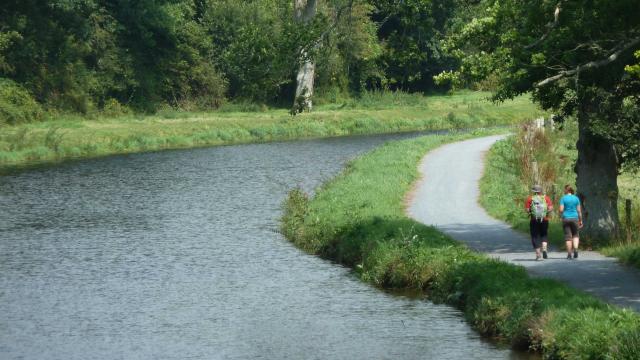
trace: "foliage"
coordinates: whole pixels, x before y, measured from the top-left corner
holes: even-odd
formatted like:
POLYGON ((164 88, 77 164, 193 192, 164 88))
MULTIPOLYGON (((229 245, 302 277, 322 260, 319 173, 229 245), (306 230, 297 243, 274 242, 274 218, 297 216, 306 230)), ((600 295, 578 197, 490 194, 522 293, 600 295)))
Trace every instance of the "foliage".
POLYGON ((632 51, 640 47, 640 9, 635 1, 566 1, 554 2, 542 0, 522 2, 515 0, 502 1, 486 0, 471 6, 473 11, 459 14, 459 21, 447 41, 446 48, 462 62, 458 71, 440 74, 438 81, 450 80, 460 86, 492 76, 498 81, 494 99, 500 101, 531 90, 534 99, 545 109, 553 109, 561 119, 580 113, 587 115, 578 117, 590 132, 607 140, 616 146, 622 162, 634 162, 638 157, 640 130, 634 125, 638 123, 639 89, 638 80, 626 75, 625 67, 633 74, 632 51))
POLYGON ((19 33, 15 31, 7 31, 9 32, 0 31, 0 72, 8 73, 13 71, 13 66, 9 63, 7 61, 3 53, 6 49, 10 47, 14 41, 19 40, 21 37, 19 33))
POLYGON ((637 331, 640 319, 636 313, 610 307, 591 297, 552 280, 528 278, 524 269, 475 253, 436 230, 407 218, 404 212, 406 194, 417 177, 418 164, 425 152, 445 143, 490 133, 485 130, 472 134, 458 134, 443 136, 428 136, 412 140, 390 143, 350 163, 344 173, 322 186, 311 200, 295 189, 284 205, 282 229, 289 240, 307 251, 353 267, 362 279, 381 287, 411 289, 425 292, 432 300, 449 303, 462 309, 470 323, 484 335, 499 338, 515 347, 537 351, 550 358, 635 358, 640 348, 630 346, 627 341, 637 342, 637 331))
POLYGON ((366 0, 355 1, 351 0, 333 0, 326 2, 332 6, 327 19, 333 31, 326 32, 322 39, 318 51, 316 64, 317 72, 316 82, 317 92, 321 93, 334 88, 347 93, 358 94, 370 88, 370 80, 384 76, 377 63, 381 54, 382 48, 377 35, 377 28, 372 19, 373 6, 366 0))
POLYGON ((294 22, 292 0, 258 0, 244 1, 222 0, 96 0, 68 1, 6 0, 0 10, 0 77, 10 79, 26 89, 45 109, 54 113, 71 112, 94 116, 98 111, 111 114, 116 103, 136 112, 152 112, 168 107, 189 111, 219 108, 226 100, 290 106, 293 97, 295 76, 301 52, 313 58, 316 64, 315 93, 320 99, 338 94, 344 99, 370 90, 401 89, 424 92, 438 89, 431 80, 432 74, 451 68, 454 60, 442 54, 438 43, 458 5, 455 1, 437 0, 392 1, 388 0, 323 0, 318 2, 318 13, 310 23, 294 22))
POLYGON ((40 106, 26 89, 11 80, 0 78, 0 125, 5 124, 9 124, 13 125, 21 123, 29 122, 41 119, 43 113, 40 106))
MULTIPOLYGON (((640 79, 640 62, 632 65, 628 65, 625 67, 625 71, 626 71, 633 76, 634 76, 640 79)), ((634 53, 636 59, 640 61, 640 50, 639 50, 634 53)))
POLYGON ((8 0, 0 10, 0 22, 6 30, 0 38, 0 72, 5 76, 23 85, 33 93, 38 101, 54 108, 84 113, 100 108, 110 99, 142 109, 151 109, 161 100, 178 106, 183 101, 207 97, 203 105, 215 107, 224 95, 225 81, 207 58, 211 47, 196 21, 195 5, 189 1, 120 1, 116 3, 98 0, 76 1, 63 1, 8 0), (13 34, 9 43, 5 34, 13 34))
POLYGON ((432 77, 443 71, 451 69, 455 64, 455 60, 450 56, 442 52, 440 41, 444 34, 456 8, 456 2, 447 0, 415 0, 399 1, 391 0, 372 0, 375 10, 372 17, 379 25, 378 35, 382 44, 382 54, 378 61, 384 77, 377 80, 379 86, 386 88, 419 91, 429 91, 435 89, 432 77))
POLYGON ((228 0, 208 1, 202 15, 202 23, 207 37, 211 43, 211 53, 213 60, 229 80, 229 96, 260 101, 272 100, 280 92, 280 87, 291 82, 297 47, 301 45, 294 38, 293 16, 290 1, 280 0, 276 1, 262 0, 243 2, 228 0))
POLYGON ((640 269, 640 243, 636 242, 631 243, 623 243, 603 248, 602 253, 608 256, 616 257, 617 258, 624 263, 640 269))

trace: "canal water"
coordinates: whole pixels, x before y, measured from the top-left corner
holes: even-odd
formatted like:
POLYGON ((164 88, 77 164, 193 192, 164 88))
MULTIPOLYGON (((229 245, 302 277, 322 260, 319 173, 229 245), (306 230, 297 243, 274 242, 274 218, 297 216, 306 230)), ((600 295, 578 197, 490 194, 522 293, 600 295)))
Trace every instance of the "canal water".
POLYGON ((461 313, 451 307, 386 293, 359 281, 348 269, 297 250, 276 232, 282 202, 288 190, 297 184, 309 191, 339 172, 348 160, 391 139, 408 137, 396 135, 233 146, 139 154, 65 163, 56 167, 41 168, 0 177, 0 359, 497 359, 520 358, 523 356, 480 339, 464 321, 461 313))

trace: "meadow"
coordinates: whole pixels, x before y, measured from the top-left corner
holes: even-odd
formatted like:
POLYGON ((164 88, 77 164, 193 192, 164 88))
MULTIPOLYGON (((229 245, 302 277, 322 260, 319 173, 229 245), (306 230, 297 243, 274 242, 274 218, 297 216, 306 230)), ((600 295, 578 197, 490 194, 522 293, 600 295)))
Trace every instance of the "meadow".
POLYGON ((496 106, 487 100, 488 92, 461 92, 456 94, 427 96, 397 92, 367 92, 357 99, 325 100, 311 112, 293 116, 285 109, 274 109, 250 103, 229 103, 212 112, 186 112, 168 108, 151 115, 121 113, 86 116, 48 114, 46 121, 0 126, 0 170, 82 158, 160 150, 325 137, 480 127, 514 124, 524 118, 533 118, 540 113, 526 96, 496 106))

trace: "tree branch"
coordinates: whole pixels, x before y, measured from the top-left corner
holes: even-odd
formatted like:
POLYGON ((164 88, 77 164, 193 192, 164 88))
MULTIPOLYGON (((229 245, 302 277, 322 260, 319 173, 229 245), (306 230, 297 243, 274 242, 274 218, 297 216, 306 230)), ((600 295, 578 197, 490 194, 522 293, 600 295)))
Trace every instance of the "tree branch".
POLYGON ((562 1, 560 1, 556 6, 554 13, 554 19, 553 23, 549 23, 547 24, 548 28, 545 34, 541 35, 543 36, 531 44, 528 45, 524 47, 527 50, 532 48, 536 46, 545 40, 554 28, 556 28, 559 22, 559 16, 561 9, 561 5, 562 1))
POLYGON ((302 51, 306 51, 309 49, 317 49, 321 44, 337 26, 343 15, 343 12, 347 10, 352 11, 354 0, 350 0, 347 4, 341 7, 336 11, 336 15, 334 21, 322 32, 318 38, 307 46, 303 47, 302 51))
POLYGON ((547 78, 541 81, 534 84, 534 87, 538 88, 547 85, 565 77, 571 76, 581 71, 586 70, 602 67, 607 65, 617 60, 622 53, 640 43, 640 37, 637 37, 626 44, 615 48, 611 51, 615 51, 612 54, 605 58, 597 61, 592 61, 578 66, 574 69, 570 70, 562 71, 555 75, 547 78))

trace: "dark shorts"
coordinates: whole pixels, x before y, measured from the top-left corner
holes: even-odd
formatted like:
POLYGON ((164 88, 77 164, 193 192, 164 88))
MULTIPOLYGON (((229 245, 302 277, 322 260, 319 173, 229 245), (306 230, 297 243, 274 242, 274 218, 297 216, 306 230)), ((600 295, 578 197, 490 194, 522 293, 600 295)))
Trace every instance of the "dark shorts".
POLYGON ((531 240, 533 248, 536 249, 540 248, 542 246, 542 242, 547 242, 547 238, 548 226, 549 224, 547 220, 539 221, 535 219, 530 219, 530 228, 531 240))
POLYGON ((565 241, 571 241, 573 237, 578 237, 579 235, 578 219, 563 219, 563 229, 564 233, 565 241))

